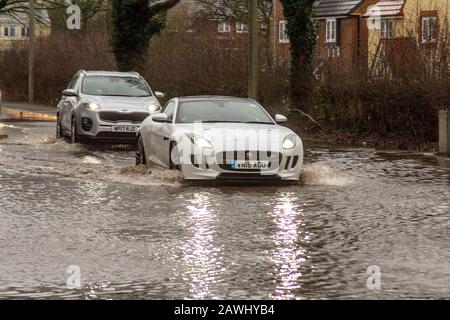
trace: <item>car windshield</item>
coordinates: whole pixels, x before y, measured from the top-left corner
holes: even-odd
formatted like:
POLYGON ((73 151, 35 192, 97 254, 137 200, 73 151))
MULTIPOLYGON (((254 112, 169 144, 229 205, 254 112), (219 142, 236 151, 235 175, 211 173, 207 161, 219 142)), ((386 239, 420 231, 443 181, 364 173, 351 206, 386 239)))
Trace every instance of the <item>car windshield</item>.
POLYGON ((268 115, 259 105, 254 103, 243 101, 211 100, 209 101, 202 100, 200 101, 192 101, 180 102, 176 117, 176 123, 178 123, 211 122, 209 123, 220 122, 253 123, 274 124, 273 120, 268 115))
POLYGON ((151 96, 151 92, 146 83, 142 79, 135 77, 109 76, 88 76, 83 79, 82 94, 102 96, 116 96, 139 97, 144 97, 151 96))

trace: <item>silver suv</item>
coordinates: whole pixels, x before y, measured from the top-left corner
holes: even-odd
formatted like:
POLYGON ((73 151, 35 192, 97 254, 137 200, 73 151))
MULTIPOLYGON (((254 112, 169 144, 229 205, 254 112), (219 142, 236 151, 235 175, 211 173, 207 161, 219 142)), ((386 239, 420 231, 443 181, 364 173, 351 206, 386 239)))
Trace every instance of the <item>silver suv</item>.
POLYGON ((63 91, 63 95, 57 107, 57 119, 56 134, 58 139, 64 136, 69 137, 72 144, 82 140, 98 140, 115 143, 135 143, 137 129, 143 120, 150 114, 160 110, 161 106, 157 98, 161 98, 165 95, 157 91, 153 93, 146 81, 137 73, 129 72, 85 71, 81 70, 74 76, 67 89, 63 91))

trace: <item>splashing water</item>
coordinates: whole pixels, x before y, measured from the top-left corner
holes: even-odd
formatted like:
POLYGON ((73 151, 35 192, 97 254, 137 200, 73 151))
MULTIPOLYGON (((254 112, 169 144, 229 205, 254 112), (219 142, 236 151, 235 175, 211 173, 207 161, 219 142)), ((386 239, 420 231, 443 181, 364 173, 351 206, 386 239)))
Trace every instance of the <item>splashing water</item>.
POLYGON ((346 174, 321 163, 314 163, 306 166, 302 170, 300 179, 302 184, 307 185, 323 185, 342 186, 350 184, 354 182, 354 178, 347 175, 346 174))
POLYGON ((128 166, 120 168, 118 175, 113 175, 112 178, 119 181, 129 183, 143 185, 159 185, 180 186, 184 179, 182 172, 178 170, 169 170, 162 168, 148 168, 142 164, 138 166, 128 166))
POLYGON ((42 144, 46 145, 55 144, 57 142, 56 138, 48 136, 40 138, 39 143, 42 144))

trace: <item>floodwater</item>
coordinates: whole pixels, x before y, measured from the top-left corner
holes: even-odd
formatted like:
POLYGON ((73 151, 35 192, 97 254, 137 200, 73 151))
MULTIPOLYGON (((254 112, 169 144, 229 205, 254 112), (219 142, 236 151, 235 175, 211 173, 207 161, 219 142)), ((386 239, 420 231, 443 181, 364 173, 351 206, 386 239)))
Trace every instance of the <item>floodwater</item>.
POLYGON ((450 162, 432 155, 360 148, 341 149, 306 143, 305 167, 300 184, 283 186, 215 186, 184 183, 178 172, 154 168, 150 170, 134 166, 134 151, 125 148, 73 145, 54 139, 54 122, 30 122, 26 123, 0 123, 0 298, 129 299, 293 299, 352 298, 375 299, 408 298, 450 298, 450 162), (368 269, 380 271, 375 280, 368 288, 368 269), (66 283, 72 284, 79 270, 81 288, 70 289, 66 283))

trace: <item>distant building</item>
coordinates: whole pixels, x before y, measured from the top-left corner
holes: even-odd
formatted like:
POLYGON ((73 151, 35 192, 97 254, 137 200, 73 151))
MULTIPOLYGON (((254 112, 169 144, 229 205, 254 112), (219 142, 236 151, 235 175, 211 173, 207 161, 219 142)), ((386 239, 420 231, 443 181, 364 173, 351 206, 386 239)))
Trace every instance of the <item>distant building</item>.
MULTIPOLYGON (((400 72, 398 68, 403 64, 412 64, 414 52, 421 48, 431 48, 440 45, 450 53, 450 0, 318 0, 314 5, 314 18, 317 23, 318 33, 316 48, 316 61, 326 61, 335 60, 341 69, 348 72, 372 70, 375 74, 387 71, 396 74, 400 72), (379 64, 387 60, 389 66, 379 64)), ((277 0, 274 3, 274 13, 272 29, 272 44, 274 55, 279 59, 289 59, 289 41, 286 31, 287 23, 283 16, 282 3, 277 0)))
MULTIPOLYGON (((364 17, 371 28, 369 29, 368 48, 368 63, 375 76, 387 75, 397 77, 405 70, 414 67, 416 56, 419 52, 433 51, 437 49, 441 51, 442 56, 436 58, 444 60, 450 52, 450 0, 385 0, 376 1, 374 5, 368 8, 364 14, 364 17)), ((439 61, 450 67, 447 61, 439 61)))
MULTIPOLYGON (((194 0, 181 0, 178 5, 168 11, 167 16, 166 31, 166 36, 171 33, 173 36, 180 37, 179 41, 191 42, 194 39, 203 41, 220 49, 227 50, 236 51, 246 50, 248 41, 248 26, 246 22, 236 19, 231 11, 228 7, 214 6, 206 6, 199 2, 194 0)), ((259 36, 267 35, 261 32, 259 36)), ((245 12, 246 8, 241 11, 245 12)))
MULTIPOLYGON (((248 33, 248 26, 246 22, 236 19, 228 8, 217 6, 215 11, 215 7, 208 7, 196 0, 181 0, 178 5, 168 11, 167 18, 167 30, 170 32, 202 32, 207 31, 216 34, 217 38, 231 40, 237 38, 242 38, 242 36, 248 33)), ((263 27, 261 24, 261 28, 263 31, 263 27)), ((246 10, 245 7, 242 11, 246 10)))
POLYGON ((198 1, 194 0, 181 0, 178 4, 167 12, 167 30, 171 32, 190 32, 194 31, 194 26, 196 21, 205 17, 204 14, 204 8, 198 1))
MULTIPOLYGON (((11 47, 15 43, 21 43, 29 39, 28 19, 28 15, 24 13, 20 13, 13 16, 6 14, 0 15, 0 51, 11 47)), ((36 19, 35 30, 35 34, 37 37, 41 36, 45 36, 49 34, 50 30, 50 22, 46 11, 41 11, 38 19, 36 19)))

